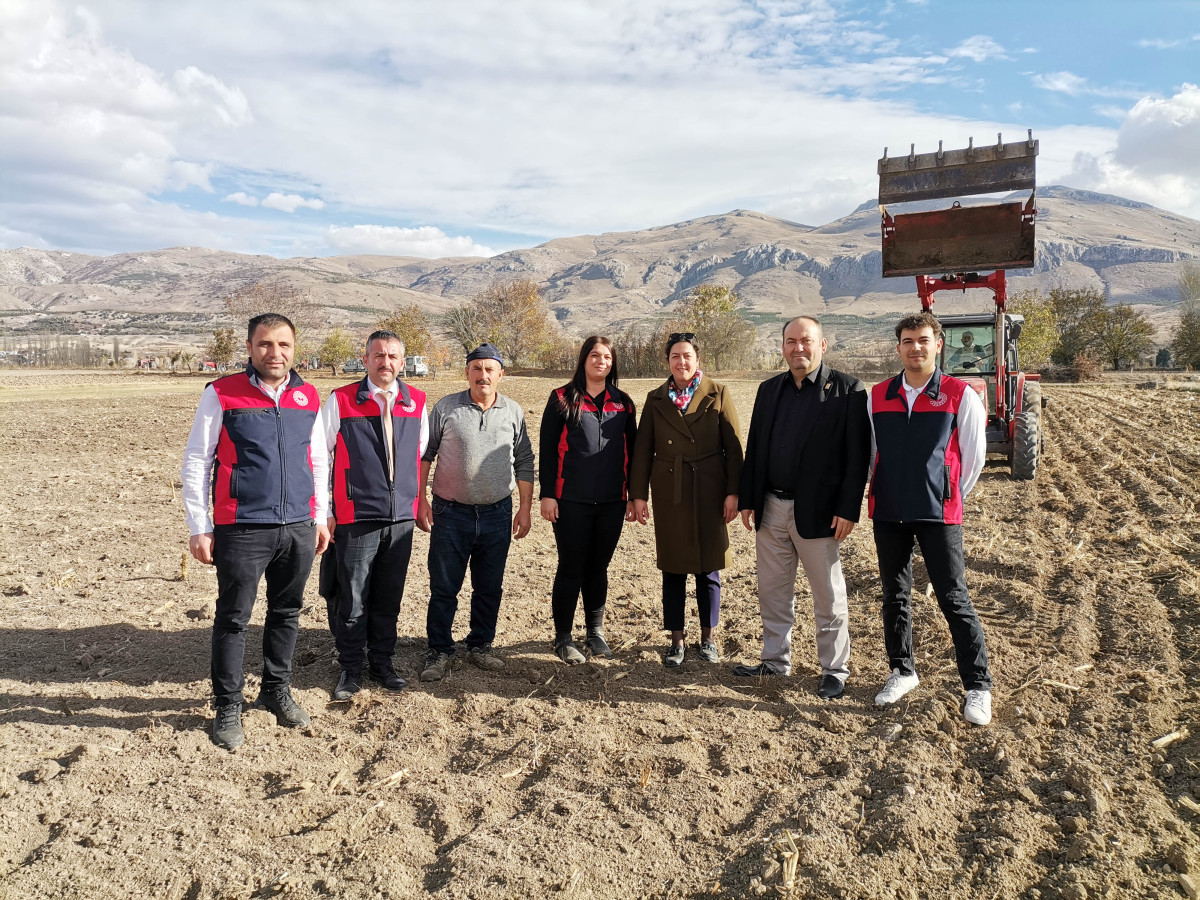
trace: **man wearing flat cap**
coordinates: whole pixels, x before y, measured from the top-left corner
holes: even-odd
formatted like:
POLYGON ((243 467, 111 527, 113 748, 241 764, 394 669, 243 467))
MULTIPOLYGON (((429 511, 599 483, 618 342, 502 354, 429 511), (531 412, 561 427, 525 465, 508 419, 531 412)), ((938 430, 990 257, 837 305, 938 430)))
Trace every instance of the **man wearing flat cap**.
POLYGON ((521 406, 497 391, 504 372, 501 354, 491 343, 483 343, 466 356, 468 390, 442 398, 430 413, 428 445, 422 457, 418 527, 431 533, 428 560, 431 596, 427 615, 428 651, 421 681, 439 681, 449 673, 455 648, 452 629, 460 591, 469 565, 472 587, 469 632, 465 641, 469 661, 487 671, 501 671, 505 664, 493 649, 507 555, 513 537, 522 538, 530 531, 534 475, 534 456, 521 406), (427 490, 429 472, 435 459, 431 503, 427 490), (513 516, 511 491, 518 490, 518 510, 513 516))

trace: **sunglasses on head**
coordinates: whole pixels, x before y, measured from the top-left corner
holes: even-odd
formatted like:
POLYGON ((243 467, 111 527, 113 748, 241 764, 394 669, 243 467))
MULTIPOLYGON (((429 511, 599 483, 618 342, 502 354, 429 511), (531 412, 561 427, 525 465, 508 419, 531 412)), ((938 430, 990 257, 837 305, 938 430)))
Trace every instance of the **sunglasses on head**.
POLYGON ((668 336, 668 341, 672 344, 684 341, 689 342, 695 341, 696 335, 690 332, 685 332, 681 333, 673 333, 668 336))

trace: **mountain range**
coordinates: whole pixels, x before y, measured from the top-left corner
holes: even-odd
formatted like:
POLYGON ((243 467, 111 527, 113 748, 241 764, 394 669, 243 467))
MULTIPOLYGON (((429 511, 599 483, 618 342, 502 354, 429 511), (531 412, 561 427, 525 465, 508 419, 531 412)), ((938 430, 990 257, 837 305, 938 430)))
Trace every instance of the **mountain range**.
MULTIPOLYGON (((767 337, 790 315, 809 314, 864 324, 918 307, 913 278, 881 278, 880 213, 872 200, 845 216, 815 228, 743 209, 638 231, 562 238, 488 258, 418 258, 363 255, 283 259, 188 247, 101 256, 30 248, 0 250, 0 332, 126 335, 135 343, 203 341, 220 320, 223 297, 244 285, 275 278, 306 292, 327 311, 327 322, 363 330, 395 306, 416 302, 434 318, 498 280, 528 278, 538 283, 563 329, 579 337, 597 331, 613 333, 646 318, 664 314, 695 285, 713 283, 732 287, 744 302, 743 314, 767 337)), ((1128 302, 1148 315, 1162 331, 1176 318, 1180 261, 1200 258, 1200 222, 1132 200, 1053 185, 1038 191, 1036 267, 1009 271, 1009 296, 1028 288, 1085 287, 1102 291, 1111 303, 1128 302)), ((991 296, 973 291, 964 301, 940 293, 937 309, 983 309, 991 296)))

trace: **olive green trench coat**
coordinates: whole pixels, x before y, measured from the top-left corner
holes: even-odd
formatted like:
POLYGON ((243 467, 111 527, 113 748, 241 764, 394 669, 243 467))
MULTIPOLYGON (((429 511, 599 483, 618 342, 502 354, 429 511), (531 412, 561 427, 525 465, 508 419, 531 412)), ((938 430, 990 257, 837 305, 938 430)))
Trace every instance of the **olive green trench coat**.
POLYGON ((724 386, 703 375, 685 413, 681 415, 669 397, 667 382, 648 394, 641 415, 631 463, 630 499, 652 500, 658 569, 678 575, 724 569, 730 562, 728 529, 722 512, 725 496, 738 493, 743 454, 738 417, 730 394, 724 386))

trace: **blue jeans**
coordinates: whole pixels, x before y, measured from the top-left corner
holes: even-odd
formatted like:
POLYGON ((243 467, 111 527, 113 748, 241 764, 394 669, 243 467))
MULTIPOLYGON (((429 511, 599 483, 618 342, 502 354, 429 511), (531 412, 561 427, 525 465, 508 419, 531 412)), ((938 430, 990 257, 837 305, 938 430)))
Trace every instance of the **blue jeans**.
POLYGON ((510 497, 486 506, 472 506, 445 500, 435 495, 432 501, 433 520, 428 557, 431 596, 427 616, 427 640, 430 651, 454 654, 452 627, 458 604, 458 596, 469 565, 472 585, 470 627, 466 642, 468 648, 490 645, 494 640, 503 587, 503 577, 512 536, 512 502, 510 497))

